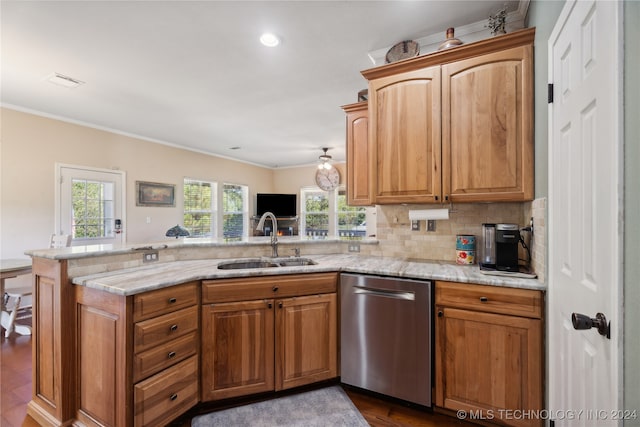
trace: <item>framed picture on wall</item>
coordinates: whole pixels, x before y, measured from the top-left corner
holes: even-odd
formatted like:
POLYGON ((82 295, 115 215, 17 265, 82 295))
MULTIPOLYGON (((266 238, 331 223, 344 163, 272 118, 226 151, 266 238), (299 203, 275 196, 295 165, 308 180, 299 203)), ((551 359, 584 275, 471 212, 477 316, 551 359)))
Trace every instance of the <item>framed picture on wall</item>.
POLYGON ((175 185, 171 184, 167 184, 150 182, 136 181, 136 206, 143 206, 175 207, 175 185))

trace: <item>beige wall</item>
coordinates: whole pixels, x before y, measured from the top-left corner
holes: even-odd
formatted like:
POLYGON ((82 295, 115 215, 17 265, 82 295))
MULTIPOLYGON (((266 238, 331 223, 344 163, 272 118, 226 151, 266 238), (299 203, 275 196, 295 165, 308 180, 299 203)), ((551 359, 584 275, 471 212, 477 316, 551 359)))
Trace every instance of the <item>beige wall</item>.
POLYGON ((127 211, 124 224, 127 229, 127 243, 139 243, 161 241, 169 227, 182 222, 180 185, 185 177, 248 185, 250 189, 250 204, 255 202, 255 192, 274 192, 274 170, 180 149, 100 130, 4 108, 0 110, 0 192, 0 254, 1 258, 22 257, 25 250, 47 247, 49 235, 55 231, 54 216, 55 164, 60 163, 126 171, 127 211), (150 181, 177 184, 176 208, 136 207, 135 198, 135 180, 150 181), (146 224, 146 217, 151 217, 151 224, 146 224))

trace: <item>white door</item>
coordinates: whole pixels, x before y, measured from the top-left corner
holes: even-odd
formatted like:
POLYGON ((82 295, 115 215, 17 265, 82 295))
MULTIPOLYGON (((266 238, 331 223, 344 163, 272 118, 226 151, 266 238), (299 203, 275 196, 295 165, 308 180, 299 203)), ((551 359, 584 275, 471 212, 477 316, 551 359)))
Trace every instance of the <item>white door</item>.
POLYGON ((72 246, 83 245, 106 244, 120 244, 126 241, 125 236, 124 211, 125 202, 124 181, 124 172, 65 165, 57 165, 59 189, 57 193, 57 221, 57 234, 72 234, 72 246))
POLYGON ((549 108, 549 210, 548 357, 549 364, 548 393, 550 415, 556 425, 601 426, 618 425, 621 413, 615 411, 622 409, 622 258, 622 133, 621 129, 622 51, 621 2, 599 1, 567 1, 549 40, 549 67, 550 79, 554 86, 552 103, 549 108), (596 329, 575 330, 572 320, 572 313, 583 314, 595 319, 597 313, 603 313, 610 324, 610 338, 600 334, 596 329))

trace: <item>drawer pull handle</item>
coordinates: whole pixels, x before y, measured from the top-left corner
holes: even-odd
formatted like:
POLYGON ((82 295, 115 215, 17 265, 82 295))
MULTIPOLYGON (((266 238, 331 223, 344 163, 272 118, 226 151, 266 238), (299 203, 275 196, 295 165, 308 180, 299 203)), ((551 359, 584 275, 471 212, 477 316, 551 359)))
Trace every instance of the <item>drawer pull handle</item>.
POLYGON ((277 292, 279 288, 276 286, 274 286, 272 290, 273 292, 277 292))
POLYGON ((173 304, 177 302, 177 299, 174 297, 170 298, 169 298, 168 302, 171 304, 173 304))
POLYGON ((168 358, 171 359, 175 357, 176 356, 176 352, 172 351, 168 353, 168 358))
POLYGON ((171 401, 175 401, 178 397, 178 395, 174 393, 174 394, 171 395, 170 398, 171 401))
POLYGON ((170 331, 173 332, 177 331, 178 327, 178 325, 176 324, 174 324, 170 326, 170 331))
POLYGON ((488 302, 488 298, 486 297, 480 297, 480 301, 483 302, 488 302))

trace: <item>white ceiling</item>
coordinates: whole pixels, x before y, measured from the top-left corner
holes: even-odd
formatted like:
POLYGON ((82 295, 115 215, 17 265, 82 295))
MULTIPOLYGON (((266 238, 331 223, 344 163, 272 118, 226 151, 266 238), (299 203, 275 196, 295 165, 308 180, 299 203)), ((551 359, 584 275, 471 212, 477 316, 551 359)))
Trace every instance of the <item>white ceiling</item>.
POLYGON ((465 33, 471 33, 504 5, 522 19, 524 1, 73 1, 2 1, 0 6, 1 32, 1 103, 5 106, 203 152, 274 168, 311 164, 322 154, 321 147, 331 147, 329 153, 338 161, 345 159, 345 117, 339 106, 357 101, 357 92, 367 87, 360 71, 374 66, 369 56, 377 58, 396 42, 411 39, 427 42, 443 39, 446 27, 457 27, 456 35, 466 42, 465 33), (45 77, 55 72, 86 82, 72 90, 46 82, 45 77), (257 41, 263 31, 272 31, 282 38, 280 47, 266 48, 257 41))

